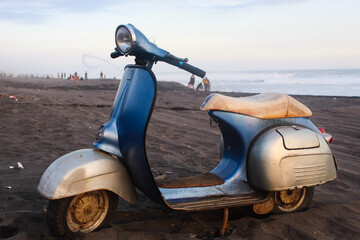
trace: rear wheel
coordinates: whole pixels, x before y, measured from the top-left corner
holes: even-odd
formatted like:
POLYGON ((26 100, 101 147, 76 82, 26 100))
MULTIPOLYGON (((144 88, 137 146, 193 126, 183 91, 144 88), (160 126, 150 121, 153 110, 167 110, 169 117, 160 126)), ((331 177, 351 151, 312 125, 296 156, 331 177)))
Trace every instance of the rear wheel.
POLYGON ((301 189, 288 190, 273 192, 272 195, 275 205, 273 211, 276 214, 280 214, 293 212, 297 212, 305 210, 308 208, 313 197, 314 189, 314 187, 305 187, 301 189))
POLYGON ((111 192, 103 190, 98 190, 77 195, 73 197, 55 200, 50 200, 47 210, 47 220, 48 226, 52 235, 59 236, 79 231, 85 233, 100 229, 104 227, 110 223, 111 219, 116 211, 118 199, 117 195, 111 192))

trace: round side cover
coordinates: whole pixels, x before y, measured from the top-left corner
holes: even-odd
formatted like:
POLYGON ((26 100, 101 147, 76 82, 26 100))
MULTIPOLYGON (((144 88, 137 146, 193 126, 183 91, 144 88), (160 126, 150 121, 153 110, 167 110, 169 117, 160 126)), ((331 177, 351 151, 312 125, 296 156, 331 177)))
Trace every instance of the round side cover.
POLYGON ((254 144, 249 154, 248 163, 248 177, 252 186, 265 191, 276 191, 323 184, 336 178, 336 168, 332 153, 325 139, 318 134, 308 129, 301 127, 284 126, 271 129, 258 138, 254 144), (286 149, 286 145, 291 147, 286 149))

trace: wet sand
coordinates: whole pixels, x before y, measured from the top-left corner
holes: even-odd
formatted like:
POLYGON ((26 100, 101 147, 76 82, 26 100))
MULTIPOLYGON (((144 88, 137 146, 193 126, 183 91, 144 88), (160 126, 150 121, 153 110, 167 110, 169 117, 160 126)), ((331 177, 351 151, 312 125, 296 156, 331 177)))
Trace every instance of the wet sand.
MULTIPOLYGON (((11 239, 56 239, 51 236, 47 228, 45 216, 42 211, 47 202, 35 189, 44 170, 57 158, 71 151, 83 148, 90 148, 100 125, 107 122, 119 81, 111 80, 93 80, 76 82, 58 79, 22 79, 2 78, 0 85, 0 238, 11 239), (17 162, 21 163, 25 169, 17 168, 17 162)), ((282 215, 272 215, 262 218, 256 218, 245 208, 230 209, 230 218, 224 239, 360 239, 360 98, 299 96, 293 96, 313 110, 312 122, 333 135, 334 141, 331 146, 337 158, 339 166, 338 177, 335 181, 316 187, 314 197, 309 209, 304 212, 282 215)), ((159 82, 157 102, 148 130, 147 145, 148 157, 155 176, 166 173, 171 178, 186 176, 207 172, 217 166, 220 133, 218 129, 210 127, 208 114, 198 109, 207 94, 202 92, 195 92, 176 83, 166 82, 159 82)), ((221 212, 175 212, 165 213, 160 206, 154 203, 139 191, 139 204, 129 204, 120 200, 112 227, 88 234, 75 234, 72 239, 215 239, 222 220, 221 212)), ((243 96, 249 94, 239 93, 226 93, 233 96, 243 96)))

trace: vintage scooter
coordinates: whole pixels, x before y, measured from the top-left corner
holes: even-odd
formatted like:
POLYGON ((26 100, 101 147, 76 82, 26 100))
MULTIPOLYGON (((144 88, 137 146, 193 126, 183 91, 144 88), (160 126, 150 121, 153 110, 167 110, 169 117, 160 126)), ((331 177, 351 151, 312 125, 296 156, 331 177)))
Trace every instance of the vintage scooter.
POLYGON ((205 72, 187 63, 187 59, 177 58, 149 41, 140 31, 131 24, 118 26, 115 33, 116 47, 111 56, 114 58, 122 56, 135 56, 135 65, 127 65, 115 99, 109 121, 100 127, 92 149, 84 149, 69 153, 54 161, 44 173, 38 186, 39 193, 50 200, 47 209, 47 222, 52 235, 62 235, 73 232, 90 232, 103 227, 109 223, 117 208, 118 196, 131 203, 137 202, 136 187, 151 199, 168 209, 190 211, 224 209, 224 220, 220 235, 224 232, 229 207, 252 206, 256 214, 297 212, 306 209, 309 205, 316 185, 323 184, 336 178, 336 161, 329 147, 332 137, 319 129, 308 119, 312 114, 308 108, 290 96, 278 93, 266 93, 248 97, 234 98, 215 93, 208 96, 200 108, 208 113, 213 123, 217 124, 222 133, 221 148, 221 159, 217 167, 210 172, 201 175, 176 179, 154 179, 148 162, 145 145, 147 127, 154 108, 157 92, 157 81, 151 69, 154 63, 160 61, 173 65, 203 78, 205 72))

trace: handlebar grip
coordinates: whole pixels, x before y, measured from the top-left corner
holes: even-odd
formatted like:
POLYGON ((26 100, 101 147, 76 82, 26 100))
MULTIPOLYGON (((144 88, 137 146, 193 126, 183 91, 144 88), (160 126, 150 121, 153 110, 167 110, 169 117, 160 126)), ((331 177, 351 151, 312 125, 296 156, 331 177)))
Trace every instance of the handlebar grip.
POLYGON ((199 77, 204 78, 206 74, 206 72, 189 64, 185 62, 180 62, 179 64, 179 68, 180 68, 194 74, 199 77))
POLYGON ((110 54, 111 58, 115 59, 116 58, 122 56, 123 54, 118 51, 115 51, 110 54))

